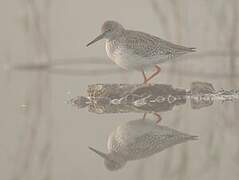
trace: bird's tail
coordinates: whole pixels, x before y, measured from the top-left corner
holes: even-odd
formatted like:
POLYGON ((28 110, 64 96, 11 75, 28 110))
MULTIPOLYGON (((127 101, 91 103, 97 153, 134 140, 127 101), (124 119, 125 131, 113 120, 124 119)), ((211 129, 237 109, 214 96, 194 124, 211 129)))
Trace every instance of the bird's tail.
POLYGON ((196 48, 192 47, 178 46, 178 44, 175 48, 177 54, 180 55, 191 52, 196 52, 196 48))
POLYGON ((193 140, 199 140, 199 137, 197 136, 190 136, 190 138, 188 139, 193 140))
POLYGON ((191 47, 187 49, 189 50, 187 51, 192 52, 196 52, 196 48, 192 47, 191 47))

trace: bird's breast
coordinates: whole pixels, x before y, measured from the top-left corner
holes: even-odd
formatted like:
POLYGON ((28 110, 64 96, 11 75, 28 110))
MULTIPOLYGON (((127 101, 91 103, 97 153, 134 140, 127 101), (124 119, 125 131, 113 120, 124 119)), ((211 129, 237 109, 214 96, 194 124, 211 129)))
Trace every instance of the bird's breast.
POLYGON ((106 51, 108 56, 111 60, 122 68, 125 69, 137 69, 139 65, 141 68, 142 63, 140 60, 141 58, 132 52, 133 51, 127 48, 122 44, 119 43, 121 42, 111 41, 106 41, 106 51))
POLYGON ((115 61, 116 58, 121 56, 121 51, 119 46, 118 43, 117 43, 114 41, 107 40, 106 43, 106 51, 108 56, 111 60, 115 61))

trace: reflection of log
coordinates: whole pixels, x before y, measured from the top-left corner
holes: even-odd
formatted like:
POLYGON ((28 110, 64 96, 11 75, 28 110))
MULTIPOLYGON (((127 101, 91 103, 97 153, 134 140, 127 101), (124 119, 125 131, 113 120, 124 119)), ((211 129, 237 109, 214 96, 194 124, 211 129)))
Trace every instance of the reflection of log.
POLYGON ((135 107, 130 106, 130 102, 126 103, 123 104, 122 102, 117 104, 111 102, 113 102, 119 100, 127 96, 132 91, 143 85, 139 84, 134 85, 130 84, 94 84, 88 86, 88 90, 87 91, 89 96, 91 100, 91 104, 89 106, 89 111, 92 112, 100 114, 103 113, 124 113, 137 111, 133 108, 135 107))
POLYGON ((140 84, 96 84, 88 86, 88 98, 82 96, 71 99, 71 103, 76 106, 80 108, 88 107, 90 112, 99 113, 116 113, 139 112, 160 112, 172 110, 175 105, 181 105, 186 103, 186 99, 190 99, 191 103, 191 107, 194 109, 198 109, 212 105, 215 100, 224 101, 230 101, 234 100, 239 99, 239 90, 228 90, 230 91, 223 90, 217 91, 213 88, 212 84, 204 82, 193 82, 191 85, 190 90, 180 89, 174 88, 170 85, 162 84, 156 84, 151 86, 147 86, 140 84))
POLYGON ((216 92, 212 84, 204 82, 195 82, 191 83, 191 99, 190 97, 191 103, 191 107, 194 109, 198 109, 209 106, 213 104, 214 100, 210 95, 211 95, 216 92))
POLYGON ((212 84, 204 82, 193 82, 191 85, 191 90, 190 94, 191 106, 193 109, 198 109, 212 105, 214 102, 215 101, 223 101, 221 102, 227 101, 231 101, 238 100, 239 98, 239 91, 238 89, 226 90, 222 89, 218 91, 215 90, 212 84))
POLYGON ((194 97, 190 98, 191 102, 191 105, 192 109, 198 109, 210 106, 212 105, 214 101, 213 98, 209 97, 197 96, 198 97, 194 97))
POLYGON ((140 96, 144 96, 145 94, 150 95, 154 97, 161 96, 174 95, 186 95, 186 90, 182 89, 174 89, 171 85, 163 84, 156 84, 149 86, 147 86, 139 84, 131 85, 133 84, 96 84, 92 85, 88 85, 88 93, 89 97, 95 98, 98 97, 108 97, 112 99, 116 98, 120 98, 128 94, 134 94, 140 96))
POLYGON ((89 85, 88 92, 89 96, 93 101, 89 107, 89 111, 97 113, 114 113, 137 112, 159 112, 171 110, 176 105, 186 104, 186 90, 180 89, 175 89, 170 85, 161 84, 157 84, 150 86, 139 85, 117 84, 97 84, 95 85, 89 85))

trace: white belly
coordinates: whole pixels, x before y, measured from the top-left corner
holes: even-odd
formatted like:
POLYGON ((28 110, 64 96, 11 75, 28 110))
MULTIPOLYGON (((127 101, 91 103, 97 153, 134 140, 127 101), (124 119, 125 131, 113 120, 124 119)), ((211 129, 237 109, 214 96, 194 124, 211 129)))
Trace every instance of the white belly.
POLYGON ((122 68, 128 70, 137 70, 141 71, 143 69, 150 68, 157 64, 158 64, 164 61, 164 60, 158 57, 147 58, 139 56, 135 54, 131 51, 124 48, 116 48, 112 47, 112 44, 106 42, 106 51, 109 58, 115 63, 122 68))

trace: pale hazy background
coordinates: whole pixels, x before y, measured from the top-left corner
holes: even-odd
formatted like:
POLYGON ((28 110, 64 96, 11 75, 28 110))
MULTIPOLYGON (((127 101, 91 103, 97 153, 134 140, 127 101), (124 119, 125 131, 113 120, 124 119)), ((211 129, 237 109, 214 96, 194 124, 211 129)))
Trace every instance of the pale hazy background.
POLYGON ((127 28, 144 31, 176 43, 197 48, 197 52, 180 62, 162 65, 162 72, 154 81, 158 83, 172 84, 174 87, 189 88, 191 82, 200 80, 213 83, 216 89, 224 88, 230 89, 239 87, 239 58, 239 0, 115 0, 0 0, 0 61, 1 65, 0 74, 0 162, 0 180, 75 180, 108 179, 153 180, 159 179, 166 180, 209 180, 213 179, 222 180, 226 179, 237 180, 239 176, 239 122, 238 103, 229 103, 219 104, 200 110, 191 110, 189 105, 177 107, 174 111, 162 114, 163 119, 162 124, 175 128, 181 131, 200 136, 200 140, 176 146, 145 160, 128 163, 124 169, 116 172, 110 172, 106 170, 101 159, 87 149, 89 145, 106 152, 106 141, 108 135, 117 125, 142 117, 138 114, 124 114, 104 115, 90 114, 86 109, 78 110, 65 102, 70 98, 79 95, 86 95, 87 85, 97 83, 138 83, 143 81, 140 73, 119 73, 118 68, 111 63, 106 56, 103 41, 88 48, 84 46, 100 32, 100 27, 105 20, 115 20, 121 23, 127 28), (34 63, 50 63, 60 62, 64 64, 61 70, 53 72, 39 71, 19 71, 10 68, 15 65, 34 63), (110 69, 112 73, 104 73, 104 69, 110 69), (100 64, 90 65, 90 62, 102 63, 100 64), (92 69, 98 71, 92 74, 92 69), (91 70, 81 73, 87 69, 91 70))

